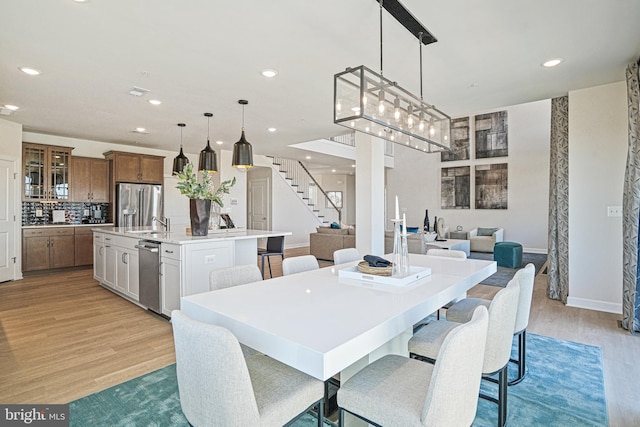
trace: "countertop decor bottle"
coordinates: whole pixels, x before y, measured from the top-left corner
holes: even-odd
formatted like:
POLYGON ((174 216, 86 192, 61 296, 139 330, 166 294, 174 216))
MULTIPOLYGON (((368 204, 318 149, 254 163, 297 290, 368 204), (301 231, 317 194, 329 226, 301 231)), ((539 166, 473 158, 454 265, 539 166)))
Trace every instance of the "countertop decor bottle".
POLYGON ((423 232, 429 232, 430 230, 430 226, 428 213, 428 209, 426 209, 425 211, 424 226, 423 232))

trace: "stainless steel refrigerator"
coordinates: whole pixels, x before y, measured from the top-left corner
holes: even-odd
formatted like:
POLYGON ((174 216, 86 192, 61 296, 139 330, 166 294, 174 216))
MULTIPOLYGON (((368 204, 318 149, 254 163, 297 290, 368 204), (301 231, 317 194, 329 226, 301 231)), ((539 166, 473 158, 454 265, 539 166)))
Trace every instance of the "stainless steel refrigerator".
POLYGON ((124 227, 129 225, 134 226, 152 226, 152 217, 155 216, 159 218, 163 217, 163 196, 162 185, 123 183, 117 184, 116 199, 116 211, 114 217, 117 217, 117 226, 124 227))

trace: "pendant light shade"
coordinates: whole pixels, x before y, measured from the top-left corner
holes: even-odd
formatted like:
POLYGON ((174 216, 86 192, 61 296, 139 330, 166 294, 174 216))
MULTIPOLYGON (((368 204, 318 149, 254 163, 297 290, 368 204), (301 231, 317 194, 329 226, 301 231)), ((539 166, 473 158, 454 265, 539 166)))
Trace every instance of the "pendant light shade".
POLYGON ((239 100, 238 103, 242 105, 242 131, 240 140, 233 145, 232 166, 241 170, 253 168, 252 145, 245 139, 244 116, 244 106, 248 104, 248 101, 244 100, 239 100))
POLYGON ((189 163, 189 159, 185 156, 183 152, 182 141, 182 130, 186 125, 183 123, 179 123, 178 125, 180 128, 180 151, 178 156, 174 158, 173 163, 173 176, 183 171, 184 167, 189 163))
POLYGON ((212 118, 212 113, 204 113, 204 115, 208 120, 207 145, 200 153, 199 158, 199 165, 198 169, 200 172, 217 173, 218 170, 217 165, 217 156, 215 151, 210 147, 209 128, 209 121, 211 116, 212 118))

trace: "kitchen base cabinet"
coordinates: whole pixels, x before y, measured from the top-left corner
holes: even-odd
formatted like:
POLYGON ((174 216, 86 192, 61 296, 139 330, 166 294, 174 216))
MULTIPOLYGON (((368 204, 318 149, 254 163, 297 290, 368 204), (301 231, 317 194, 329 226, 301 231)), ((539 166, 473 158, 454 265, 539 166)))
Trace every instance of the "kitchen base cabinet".
POLYGON ((102 262, 101 257, 104 257, 104 263, 100 265, 94 263, 94 278, 104 285, 117 291, 135 302, 139 301, 139 260, 138 249, 135 247, 138 243, 139 239, 131 237, 119 236, 98 232, 94 232, 94 241, 98 250, 98 255, 93 254, 97 262, 102 262), (102 273, 102 265, 105 267, 102 273))
POLYGON ((64 227, 44 228, 34 229, 23 229, 23 271, 26 272, 74 266, 75 260, 74 227, 64 227))
POLYGON ((91 229, 87 227, 79 227, 75 229, 74 248, 74 266, 80 266, 91 265, 93 262, 93 234, 91 229))
POLYGON ((181 264, 179 260, 167 259, 161 260, 161 278, 162 314, 170 317, 172 310, 180 309, 180 290, 181 264))
POLYGON ((104 234, 100 233, 96 233, 93 237, 93 255, 94 275, 94 279, 100 282, 104 282, 105 278, 105 259, 106 261, 104 242, 104 234))

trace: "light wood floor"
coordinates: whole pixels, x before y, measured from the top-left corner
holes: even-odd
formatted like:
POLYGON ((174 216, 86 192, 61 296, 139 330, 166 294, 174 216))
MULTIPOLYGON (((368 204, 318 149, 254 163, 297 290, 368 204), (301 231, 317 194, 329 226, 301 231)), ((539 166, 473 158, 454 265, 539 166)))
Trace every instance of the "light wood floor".
MULTIPOLYGON (((65 403, 165 366, 175 361, 171 327, 167 321, 151 314, 100 287, 92 278, 92 271, 88 269, 33 277, 19 281, 0 284, 0 403, 65 403)), ((640 388, 640 335, 632 336, 617 326, 619 315, 567 307, 546 297, 546 276, 540 274, 536 279, 533 304, 528 332, 599 346, 603 349, 606 393, 611 426, 640 426, 640 405, 638 399, 640 388)), ((478 285, 469 292, 469 296, 491 298, 500 289, 492 286, 478 285)), ((281 263, 272 256, 273 276, 281 276, 281 263)), ((308 253, 308 247, 287 251, 287 257, 308 253)))

